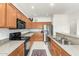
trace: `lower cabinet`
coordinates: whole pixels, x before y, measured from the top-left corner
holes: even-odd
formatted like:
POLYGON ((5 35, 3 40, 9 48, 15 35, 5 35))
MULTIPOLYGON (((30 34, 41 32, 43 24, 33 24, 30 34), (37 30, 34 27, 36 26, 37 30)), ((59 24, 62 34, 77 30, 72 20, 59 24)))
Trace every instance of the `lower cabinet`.
POLYGON ((24 56, 24 44, 21 44, 20 46, 11 53, 10 52, 9 56, 24 56))
POLYGON ((60 50, 61 52, 61 50, 59 46, 53 41, 51 41, 51 45, 52 55, 55 56, 60 56, 61 54, 60 50))
POLYGON ((70 56, 66 51, 61 48, 61 56, 70 56))
POLYGON ((50 51, 53 57, 54 56, 70 56, 70 54, 69 54, 62 48, 56 43, 52 40, 51 41, 50 47, 50 51))
POLYGON ((33 42, 38 41, 43 41, 43 33, 39 32, 37 32, 33 34, 30 39, 30 49, 31 47, 33 43, 33 42))

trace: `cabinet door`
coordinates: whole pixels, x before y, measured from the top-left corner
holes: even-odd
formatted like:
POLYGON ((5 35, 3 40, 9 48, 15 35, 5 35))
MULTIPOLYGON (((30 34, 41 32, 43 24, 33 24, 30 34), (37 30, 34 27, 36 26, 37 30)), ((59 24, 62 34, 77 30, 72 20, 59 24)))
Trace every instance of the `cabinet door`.
POLYGON ((53 41, 52 42, 52 54, 55 56, 60 56, 61 54, 61 50, 59 46, 53 41))
POLYGON ((0 27, 5 27, 6 26, 5 24, 6 20, 5 22, 6 16, 5 14, 6 10, 6 4, 2 3, 0 3, 0 27))
POLYGON ((10 28, 16 28, 16 10, 13 5, 9 4, 7 4, 7 27, 10 28))
MULTIPOLYGON (((28 19, 26 19, 26 28, 32 28, 32 22, 28 19)), ((35 26, 37 26, 36 24, 35 26)))
POLYGON ((20 19, 22 19, 22 16, 20 11, 18 9, 16 12, 16 17, 20 19))
POLYGON ((17 52, 18 55, 19 56, 24 56, 24 44, 23 44, 19 46, 17 50, 19 51, 17 51, 18 53, 17 52))
POLYGON ((25 15, 21 13, 22 20, 25 21, 27 19, 25 15))
POLYGON ((61 56, 70 56, 66 51, 61 48, 61 56))
POLYGON ((25 20, 26 20, 24 13, 23 15, 18 9, 17 11, 17 18, 18 18, 23 21, 26 22, 25 20))

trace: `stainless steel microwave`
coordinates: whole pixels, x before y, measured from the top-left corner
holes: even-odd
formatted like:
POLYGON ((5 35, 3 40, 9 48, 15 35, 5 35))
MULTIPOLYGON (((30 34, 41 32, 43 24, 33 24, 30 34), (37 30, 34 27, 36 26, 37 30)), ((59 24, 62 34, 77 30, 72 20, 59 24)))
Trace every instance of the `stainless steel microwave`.
POLYGON ((17 29, 25 29, 25 25, 26 23, 20 19, 18 17, 17 20, 17 29))

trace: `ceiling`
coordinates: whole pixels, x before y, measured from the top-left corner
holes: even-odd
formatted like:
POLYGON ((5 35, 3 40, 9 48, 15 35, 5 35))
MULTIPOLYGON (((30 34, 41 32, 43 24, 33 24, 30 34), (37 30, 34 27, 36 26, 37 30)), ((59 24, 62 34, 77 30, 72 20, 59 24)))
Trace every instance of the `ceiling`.
POLYGON ((54 5, 52 6, 50 6, 50 3, 14 3, 14 5, 26 15, 29 17, 33 17, 42 16, 42 17, 47 16, 51 16, 55 14, 67 14, 74 13, 78 13, 79 9, 79 3, 54 3, 54 5), (32 5, 34 8, 32 10, 32 5))

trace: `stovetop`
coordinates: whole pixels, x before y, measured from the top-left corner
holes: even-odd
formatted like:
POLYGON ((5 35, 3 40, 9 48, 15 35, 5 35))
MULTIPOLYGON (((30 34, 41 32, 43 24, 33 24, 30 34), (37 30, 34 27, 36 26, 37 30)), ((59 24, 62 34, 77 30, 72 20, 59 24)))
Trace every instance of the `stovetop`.
POLYGON ((45 49, 34 49, 31 56, 47 56, 46 51, 45 49))

